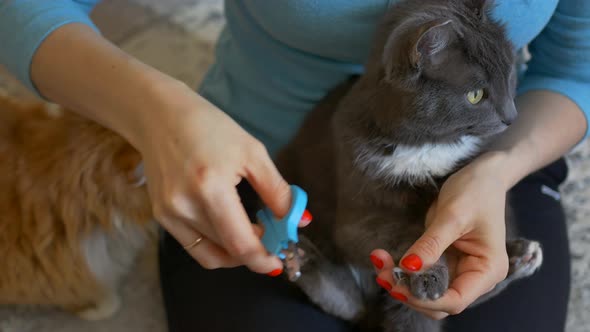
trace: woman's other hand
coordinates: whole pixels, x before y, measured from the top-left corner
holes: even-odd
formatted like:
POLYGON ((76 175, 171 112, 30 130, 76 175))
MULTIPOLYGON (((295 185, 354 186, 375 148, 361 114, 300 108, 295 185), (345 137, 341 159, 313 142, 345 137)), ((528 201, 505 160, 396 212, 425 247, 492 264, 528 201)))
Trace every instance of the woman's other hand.
POLYGON ((376 250, 372 253, 373 259, 380 261, 377 271, 380 283, 388 289, 393 297, 434 319, 441 319, 461 312, 482 295, 493 289, 495 285, 504 279, 508 271, 508 260, 505 243, 506 234, 505 219, 506 193, 510 186, 501 178, 503 153, 489 153, 481 156, 449 178, 442 187, 438 198, 428 211, 425 232, 406 253, 398 265, 408 273, 424 271, 434 264, 448 248, 447 261, 451 283, 449 288, 442 297, 434 301, 422 301, 412 296, 408 289, 394 282, 392 270, 395 265, 390 255, 383 250, 376 250))

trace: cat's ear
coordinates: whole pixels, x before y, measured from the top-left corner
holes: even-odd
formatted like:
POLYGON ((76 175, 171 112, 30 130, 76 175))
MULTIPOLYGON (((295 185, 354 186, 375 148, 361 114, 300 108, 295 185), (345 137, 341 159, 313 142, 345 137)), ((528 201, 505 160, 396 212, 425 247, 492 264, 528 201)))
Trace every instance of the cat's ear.
POLYGON ((450 47, 453 42, 457 40, 457 33, 453 26, 452 20, 448 20, 441 23, 437 23, 423 27, 420 35, 412 50, 410 61, 414 67, 419 67, 424 64, 438 64, 444 56, 444 52, 450 47))
POLYGON ((487 11, 490 9, 493 4, 493 0, 465 0, 466 2, 467 7, 471 9, 475 14, 477 16, 482 19, 485 19, 487 11))
POLYGON ((450 47, 458 38, 458 33, 455 28, 452 20, 436 21, 423 24, 419 26, 409 25, 399 27, 390 34, 384 47, 382 58, 386 79, 390 80, 394 78, 406 78, 410 75, 414 74, 426 65, 435 65, 441 62, 445 58, 446 52, 450 47))

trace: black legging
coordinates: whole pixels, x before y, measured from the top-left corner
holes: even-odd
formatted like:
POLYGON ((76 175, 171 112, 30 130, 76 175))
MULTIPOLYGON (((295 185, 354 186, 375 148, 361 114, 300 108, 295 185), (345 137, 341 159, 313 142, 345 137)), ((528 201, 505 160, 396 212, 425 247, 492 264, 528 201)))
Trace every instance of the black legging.
MULTIPOLYGON (((253 273, 244 268, 213 270, 204 270, 192 259, 170 235, 164 234, 160 248, 160 273, 170 332, 227 332, 232 331, 255 332, 285 332, 302 331, 347 332, 355 331, 354 327, 322 312, 308 301, 300 291, 282 279, 253 273)), ((541 269, 533 276, 515 283, 507 288, 502 294, 479 306, 468 310, 447 320, 445 331, 452 332, 534 332, 558 332, 564 330, 570 286, 570 259, 565 217, 557 195, 558 187, 566 177, 568 168, 562 159, 529 176, 518 184, 512 191, 512 202, 519 224, 520 233, 525 237, 540 241, 543 247, 544 261, 541 269)))

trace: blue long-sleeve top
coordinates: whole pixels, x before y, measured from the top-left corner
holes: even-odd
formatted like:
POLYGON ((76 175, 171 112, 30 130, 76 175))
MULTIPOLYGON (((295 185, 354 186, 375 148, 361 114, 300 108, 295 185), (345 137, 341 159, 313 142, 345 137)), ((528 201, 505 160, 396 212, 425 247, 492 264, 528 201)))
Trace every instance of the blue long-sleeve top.
MULTIPOLYGON (((364 62, 369 52, 372 35, 380 16, 395 0, 367 0, 359 1, 337 0, 232 0, 225 3, 227 22, 217 43, 216 60, 198 89, 201 94, 230 115, 247 130, 263 142, 273 154, 291 139, 308 111, 333 87, 350 75, 362 73, 364 62)), ((496 0, 493 16, 507 24, 508 35, 517 49, 529 45, 532 59, 519 84, 519 94, 534 90, 549 90, 566 96, 579 106, 588 120, 590 112, 590 0, 496 0)), ((30 64, 37 47, 55 29, 65 24, 77 22, 93 26, 87 15, 98 0, 0 0, 0 61, 34 92, 34 87, 30 79, 30 64)))

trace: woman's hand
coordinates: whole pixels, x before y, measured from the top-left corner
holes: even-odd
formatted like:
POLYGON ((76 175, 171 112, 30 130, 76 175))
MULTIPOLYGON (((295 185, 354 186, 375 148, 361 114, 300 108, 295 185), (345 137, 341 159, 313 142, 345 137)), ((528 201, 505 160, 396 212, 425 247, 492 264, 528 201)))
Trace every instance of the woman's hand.
POLYGON ((423 271, 436 262, 446 250, 447 254, 451 284, 445 295, 435 301, 421 301, 413 297, 406 287, 396 285, 391 271, 395 265, 390 255, 383 250, 375 250, 372 254, 372 259, 376 263, 379 283, 390 291, 391 296, 404 302, 411 307, 435 319, 441 319, 461 312, 478 298, 493 289, 496 284, 505 278, 508 270, 508 260, 505 244, 505 199, 509 185, 501 178, 503 153, 489 153, 481 156, 449 178, 442 187, 438 199, 429 210, 426 220, 426 231, 406 253, 400 262, 400 267, 407 272, 423 271), (450 246, 454 249, 447 251, 450 246))
POLYGON ((44 96, 120 134, 142 154, 148 186, 155 214, 160 223, 179 241, 200 264, 207 268, 227 267, 245 265, 255 272, 278 274, 282 264, 278 258, 268 255, 259 238, 262 230, 251 224, 240 201, 235 187, 243 177, 252 185, 267 206, 279 217, 288 211, 291 198, 290 188, 278 172, 262 144, 248 134, 225 114, 183 84, 128 55, 83 24, 73 23, 62 26, 47 37, 36 52, 31 65, 31 76, 34 83, 44 96), (204 239, 197 245, 191 246, 201 235, 204 239))
POLYGON ((141 129, 135 144, 143 157, 146 177, 156 219, 184 246, 189 245, 202 236, 203 240, 187 250, 204 268, 214 268, 246 265, 254 272, 278 274, 282 266, 279 259, 268 254, 259 239, 263 231, 257 226, 250 223, 235 186, 243 179, 247 179, 265 203, 278 216, 284 216, 290 207, 291 199, 290 187, 280 175, 263 145, 244 130, 223 112, 182 84, 172 83, 163 86, 161 103, 145 111, 145 115, 137 126, 141 129))

